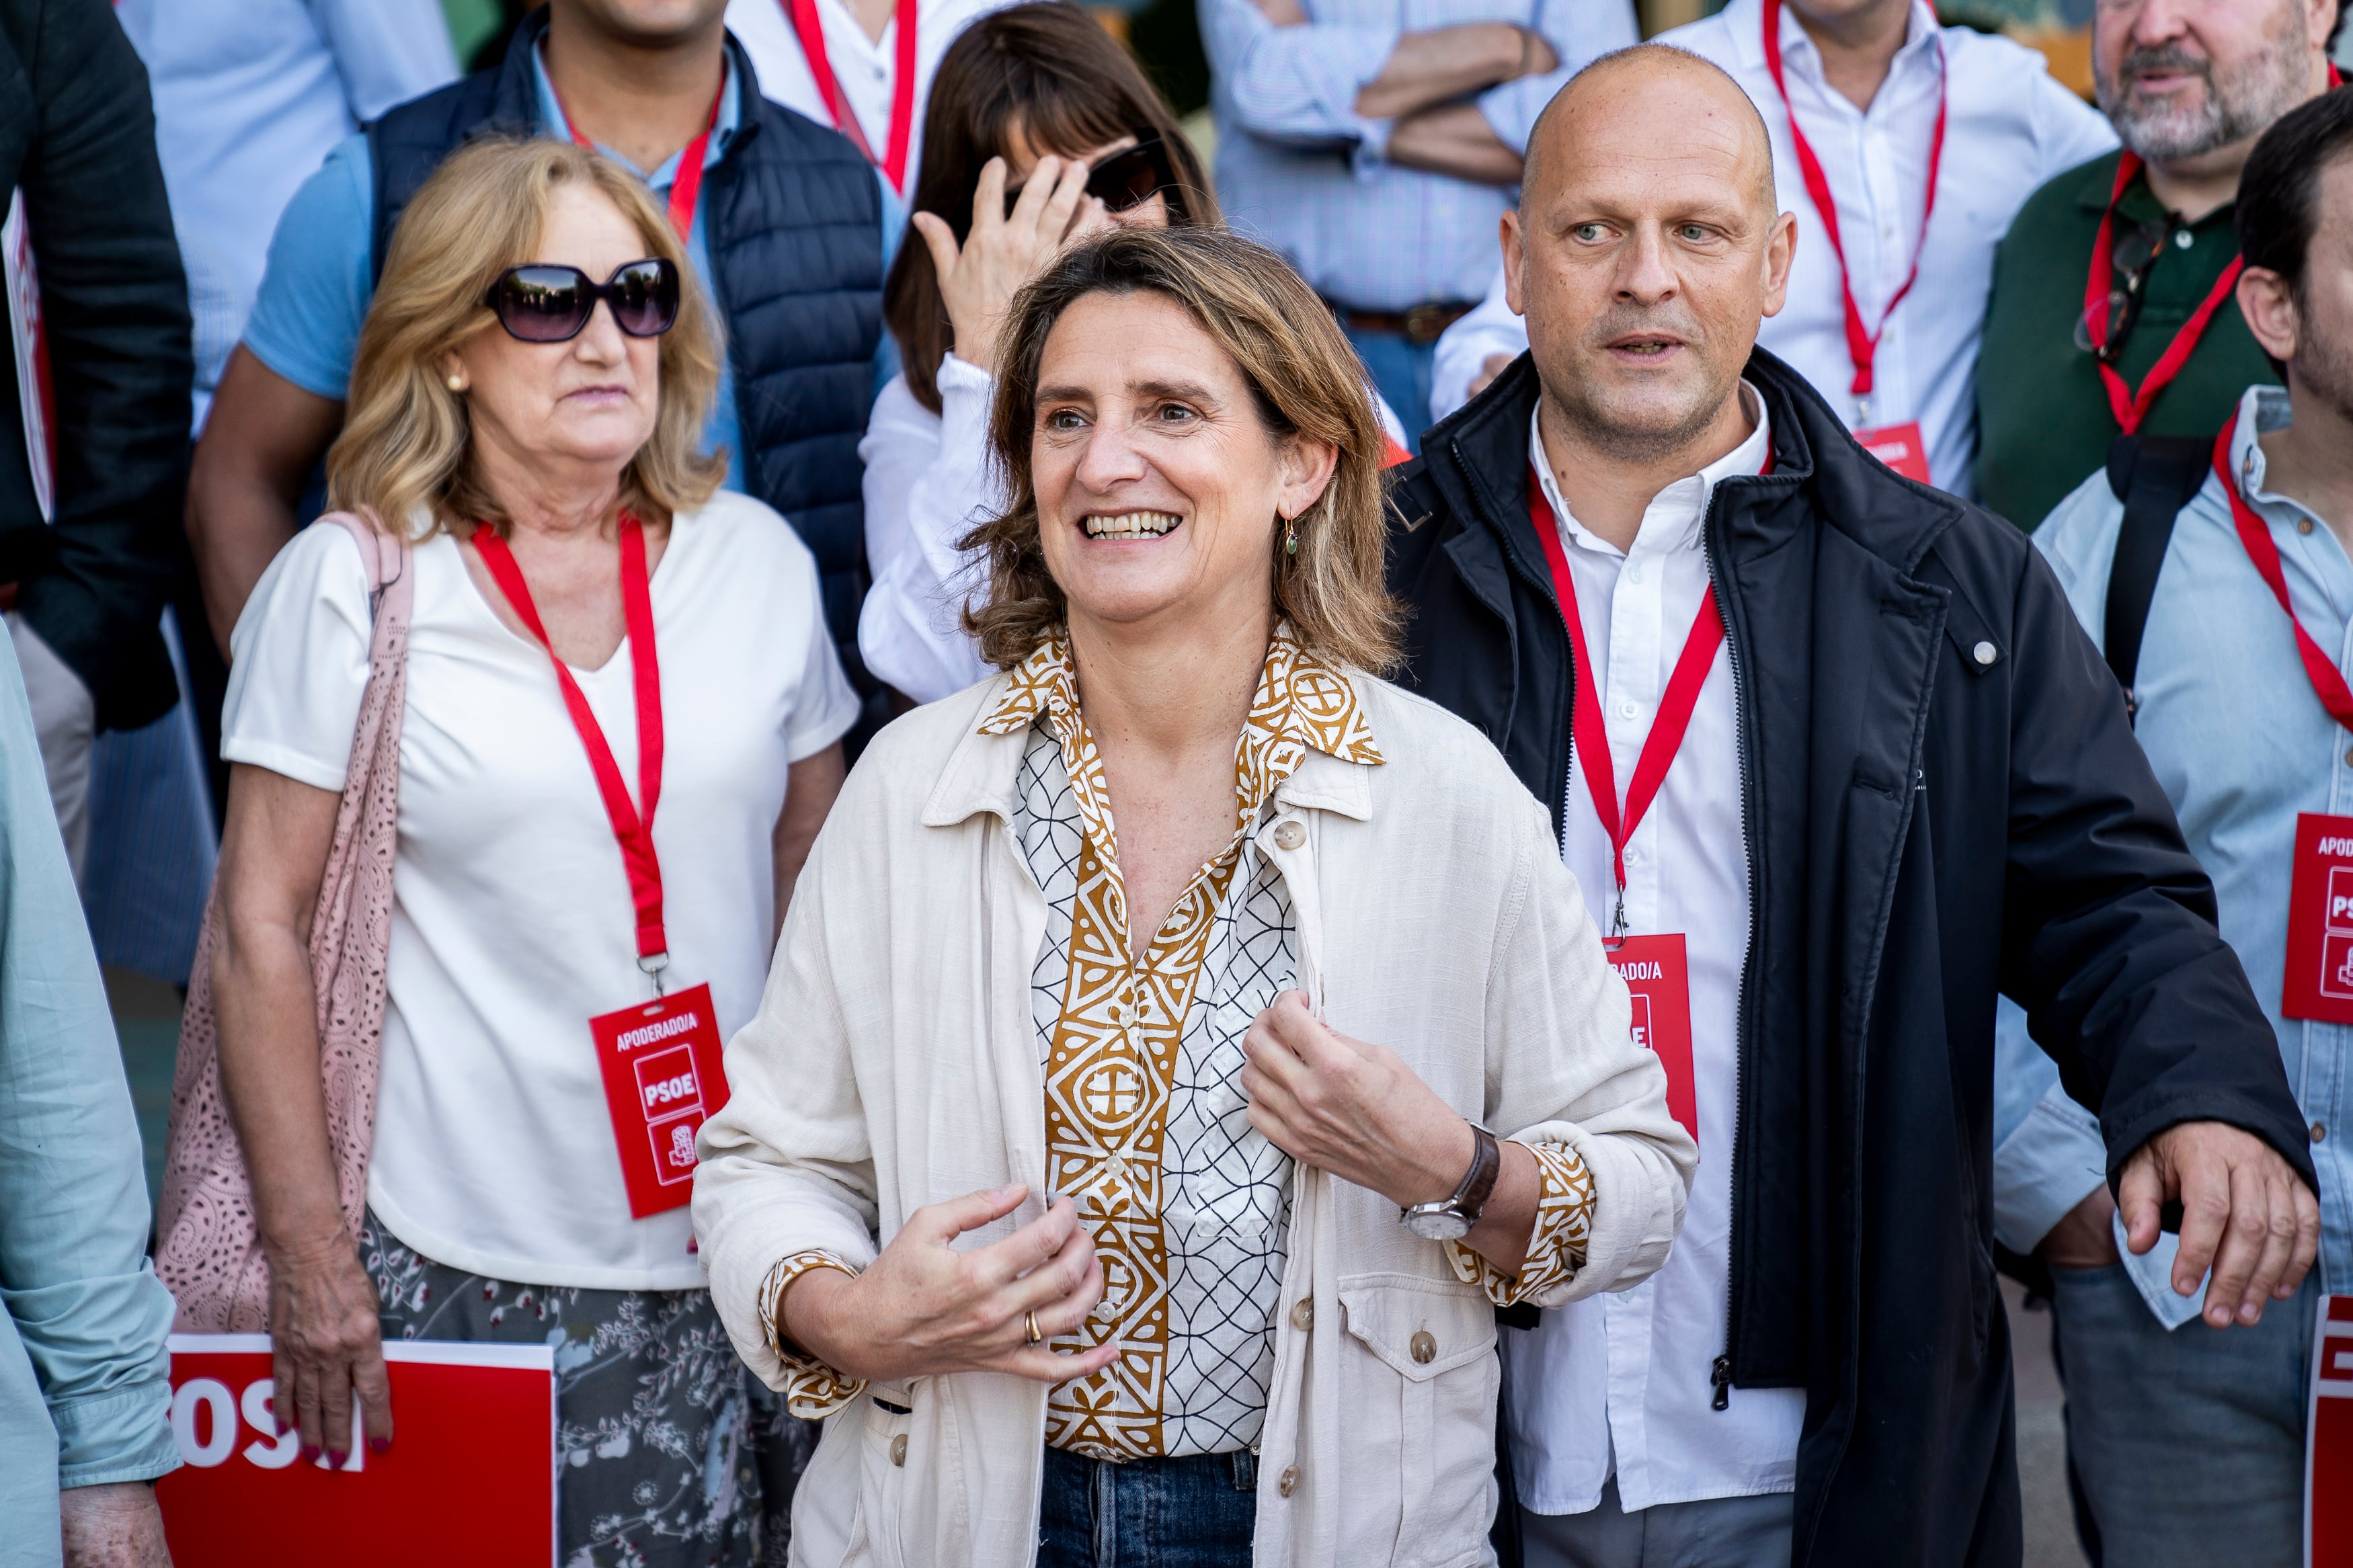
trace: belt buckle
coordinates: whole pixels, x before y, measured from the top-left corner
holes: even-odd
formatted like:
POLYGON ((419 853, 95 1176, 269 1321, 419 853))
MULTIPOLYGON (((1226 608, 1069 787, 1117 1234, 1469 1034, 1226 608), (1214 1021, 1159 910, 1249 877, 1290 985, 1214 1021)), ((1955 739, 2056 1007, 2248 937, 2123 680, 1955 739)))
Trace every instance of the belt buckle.
POLYGON ((1450 323, 1448 307, 1439 302, 1426 301, 1409 308, 1404 314, 1404 336, 1410 342, 1419 344, 1434 343, 1450 323))

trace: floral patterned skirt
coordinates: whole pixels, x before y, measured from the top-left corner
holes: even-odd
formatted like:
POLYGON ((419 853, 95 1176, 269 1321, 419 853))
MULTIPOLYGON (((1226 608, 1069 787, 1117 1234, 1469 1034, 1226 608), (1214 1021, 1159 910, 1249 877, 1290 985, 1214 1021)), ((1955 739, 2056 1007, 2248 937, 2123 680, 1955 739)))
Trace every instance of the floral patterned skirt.
POLYGON ((425 1258, 398 1241, 370 1211, 361 1235, 361 1258, 378 1292, 385 1339, 553 1344, 557 1384, 558 1519, 563 1568, 758 1568, 786 1563, 791 1492, 814 1445, 816 1427, 785 1415, 781 1401, 752 1377, 736 1355, 706 1290, 631 1291, 533 1286, 484 1278, 425 1258))

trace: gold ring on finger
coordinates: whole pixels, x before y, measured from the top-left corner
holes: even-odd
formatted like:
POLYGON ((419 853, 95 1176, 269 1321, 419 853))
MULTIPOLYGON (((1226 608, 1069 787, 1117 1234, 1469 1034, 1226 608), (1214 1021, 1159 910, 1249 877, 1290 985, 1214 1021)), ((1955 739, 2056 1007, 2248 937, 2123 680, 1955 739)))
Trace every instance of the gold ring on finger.
POLYGON ((1043 1336, 1040 1331, 1033 1310, 1026 1314, 1026 1340, 1028 1344, 1034 1345, 1042 1342, 1043 1336))

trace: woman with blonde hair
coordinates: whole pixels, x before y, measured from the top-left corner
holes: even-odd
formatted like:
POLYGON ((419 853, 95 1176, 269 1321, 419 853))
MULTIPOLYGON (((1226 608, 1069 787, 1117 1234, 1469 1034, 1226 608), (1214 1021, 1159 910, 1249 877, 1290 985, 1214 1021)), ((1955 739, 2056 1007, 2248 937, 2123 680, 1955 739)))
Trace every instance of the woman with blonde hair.
POLYGON ((710 1050, 754 1010, 778 918, 844 771, 839 740, 858 711, 823 625, 811 553, 765 504, 719 489, 726 457, 697 448, 720 364, 710 310, 667 217, 630 176, 595 153, 543 140, 478 143, 449 159, 416 198, 393 241, 354 362, 348 425, 329 458, 330 500, 396 542, 410 606, 397 728, 397 827, 382 985, 381 1071, 357 1236, 339 1204, 307 942, 369 677, 374 576, 345 527, 322 520, 278 556, 237 621, 222 750, 234 767, 211 972, 223 1091, 248 1170, 269 1287, 279 1416, 332 1458, 349 1446, 354 1400, 372 1445, 395 1439, 380 1341, 390 1337, 557 1344, 561 1559, 569 1563, 750 1563, 762 1501, 747 1381, 721 1340, 685 1209, 699 1110, 724 1096, 710 1050))
POLYGON ((1278 256, 1220 230, 1110 232, 1064 252, 1018 295, 999 335, 990 439, 1011 503, 975 538, 990 565, 987 602, 967 617, 997 678, 899 720, 874 742, 814 848, 758 1016, 728 1047, 733 1100, 704 1127, 695 1217, 716 1300, 739 1351, 797 1414, 831 1417, 794 1505, 796 1561, 1059 1568, 1103 1563, 1360 1565, 1488 1561, 1500 1303, 1550 1305, 1639 1281, 1666 1257, 1694 1160, 1541 809, 1475 731, 1377 678, 1394 658, 1397 611, 1382 585, 1381 440, 1356 359, 1330 314, 1278 256))

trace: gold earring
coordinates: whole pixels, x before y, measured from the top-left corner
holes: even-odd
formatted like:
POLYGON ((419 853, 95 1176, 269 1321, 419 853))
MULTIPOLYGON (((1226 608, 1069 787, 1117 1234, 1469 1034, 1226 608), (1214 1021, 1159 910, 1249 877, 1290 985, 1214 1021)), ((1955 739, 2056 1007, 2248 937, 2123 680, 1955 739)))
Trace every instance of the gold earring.
POLYGON ((462 374, 451 374, 446 379, 446 384, 452 393, 461 393, 466 390, 467 383, 462 374))
POLYGON ((1285 526, 1285 553, 1296 557, 1298 543, 1295 527, 1295 518, 1284 515, 1283 520, 1285 526))

